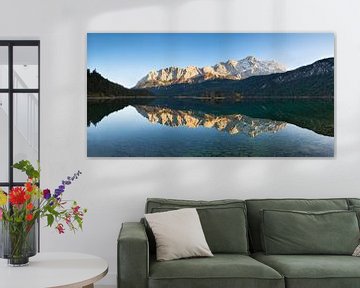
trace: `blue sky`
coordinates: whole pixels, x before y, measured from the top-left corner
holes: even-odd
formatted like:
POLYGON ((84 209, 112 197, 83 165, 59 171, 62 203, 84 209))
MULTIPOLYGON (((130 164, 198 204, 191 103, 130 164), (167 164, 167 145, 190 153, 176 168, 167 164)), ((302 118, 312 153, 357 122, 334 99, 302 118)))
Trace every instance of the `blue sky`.
POLYGON ((217 33, 89 33, 87 37, 88 66, 91 70, 95 69, 105 77, 126 87, 131 88, 150 71, 172 66, 184 67, 192 65, 201 67, 210 66, 222 61, 226 61, 230 59, 239 60, 251 55, 262 60, 275 60, 285 65, 289 70, 312 63, 317 60, 329 57, 334 57, 334 34, 328 33, 217 33))

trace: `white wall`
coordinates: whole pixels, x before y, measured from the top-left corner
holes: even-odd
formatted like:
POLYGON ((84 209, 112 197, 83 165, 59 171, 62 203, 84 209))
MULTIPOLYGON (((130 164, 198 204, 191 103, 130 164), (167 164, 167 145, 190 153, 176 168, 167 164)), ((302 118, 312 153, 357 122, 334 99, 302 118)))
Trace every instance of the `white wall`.
POLYGON ((83 234, 59 236, 47 229, 42 230, 42 251, 75 251, 97 254, 107 259, 110 265, 110 273, 103 283, 115 283, 116 265, 116 240, 121 223, 125 221, 137 221, 142 215, 146 197, 192 198, 197 199, 277 197, 331 197, 360 196, 359 182, 360 148, 360 78, 359 74, 360 56, 360 2, 356 0, 341 1, 337 0, 186 0, 101 0, 61 0, 57 1, 35 0, 0 0, 0 39, 41 39, 41 141, 42 184, 53 188, 66 175, 78 169, 84 171, 81 179, 70 188, 67 195, 76 199, 89 209, 83 234), (197 32, 202 31, 252 32, 315 31, 336 32, 336 157, 332 159, 140 159, 87 159, 86 151, 86 32, 130 32, 135 31, 197 32))

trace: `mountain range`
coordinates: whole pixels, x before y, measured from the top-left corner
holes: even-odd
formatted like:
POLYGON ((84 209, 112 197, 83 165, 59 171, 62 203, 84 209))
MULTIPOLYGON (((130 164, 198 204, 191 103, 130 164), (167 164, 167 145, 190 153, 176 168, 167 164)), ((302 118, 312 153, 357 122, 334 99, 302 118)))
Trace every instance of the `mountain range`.
POLYGON ((190 66, 186 68, 171 67, 151 72, 139 81, 134 88, 130 89, 108 80, 95 70, 87 73, 87 81, 88 97, 95 99, 117 98, 158 96, 163 97, 177 97, 181 96, 190 97, 223 98, 326 98, 334 98, 334 58, 326 58, 290 71, 286 71, 284 66, 274 61, 261 61, 250 55, 244 59, 237 61, 232 60, 201 68, 190 66))
POLYGON ((137 83, 134 88, 142 88, 161 87, 176 84, 189 84, 200 83, 208 80, 219 79, 241 80, 252 76, 261 75, 266 75, 281 72, 285 72, 286 70, 285 66, 275 61, 262 61, 257 59, 253 56, 249 56, 240 60, 230 60, 218 63, 213 66, 198 67, 194 66, 189 66, 185 68, 174 67, 170 67, 150 72, 137 83))
POLYGON ((241 97, 254 98, 258 97, 285 98, 332 98, 334 95, 334 58, 326 58, 305 66, 289 71, 281 73, 275 73, 267 75, 261 75, 249 77, 242 80, 220 79, 211 80, 190 84, 177 84, 148 88, 149 91, 158 96, 167 96, 171 95, 182 96, 230 97, 241 97))

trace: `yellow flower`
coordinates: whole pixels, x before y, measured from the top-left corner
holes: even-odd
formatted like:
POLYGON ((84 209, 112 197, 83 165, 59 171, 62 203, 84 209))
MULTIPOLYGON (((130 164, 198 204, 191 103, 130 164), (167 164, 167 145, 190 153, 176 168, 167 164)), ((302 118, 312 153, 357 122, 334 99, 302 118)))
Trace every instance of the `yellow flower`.
POLYGON ((7 197, 5 193, 0 189, 0 206, 3 206, 7 204, 7 197))

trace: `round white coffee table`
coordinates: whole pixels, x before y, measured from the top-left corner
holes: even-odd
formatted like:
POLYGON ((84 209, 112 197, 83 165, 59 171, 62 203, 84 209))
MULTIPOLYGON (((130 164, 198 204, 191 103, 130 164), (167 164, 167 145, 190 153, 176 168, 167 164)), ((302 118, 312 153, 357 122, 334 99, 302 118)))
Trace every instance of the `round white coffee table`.
POLYGON ((108 271, 108 264, 104 259, 91 255, 76 253, 40 253, 30 259, 29 266, 17 267, 11 267, 7 266, 7 260, 0 259, 0 287, 13 288, 76 288, 84 287, 88 288, 93 287, 94 283, 104 277, 108 271))

